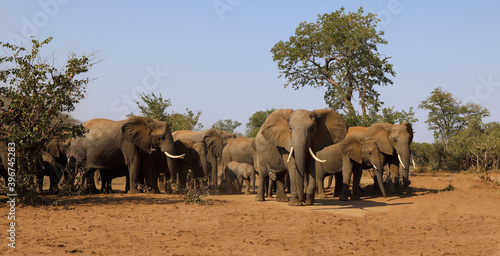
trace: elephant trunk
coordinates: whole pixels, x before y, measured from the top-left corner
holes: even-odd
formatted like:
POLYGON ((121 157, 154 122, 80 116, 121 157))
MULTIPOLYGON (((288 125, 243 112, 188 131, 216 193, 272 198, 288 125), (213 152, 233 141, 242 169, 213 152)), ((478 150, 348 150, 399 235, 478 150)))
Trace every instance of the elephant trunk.
MULTIPOLYGON (((171 133, 166 135, 166 137, 160 148, 162 152, 164 152, 166 156, 167 164, 170 174, 170 180, 166 183, 169 184, 175 184, 177 179, 177 175, 178 171, 176 162, 176 158, 171 157, 171 156, 175 156, 176 152, 172 135, 171 134, 171 133)), ((170 185, 169 187, 168 185, 169 189, 170 191, 170 185)))
POLYGON ((381 166, 377 167, 377 165, 373 165, 373 166, 375 169, 375 173, 377 178, 378 184, 382 193, 384 197, 385 198, 386 198, 386 194, 385 189, 383 182, 383 166, 381 166))
POLYGON ((295 187, 297 192, 299 203, 304 201, 304 181, 306 173, 306 162, 309 148, 309 144, 307 140, 300 140, 293 144, 295 153, 294 154, 295 159, 296 171, 295 175, 290 174, 290 178, 295 177, 295 180, 291 180, 295 187))
POLYGON ((400 162, 400 163, 403 168, 402 174, 403 180, 403 184, 406 188, 407 187, 409 186, 411 182, 409 178, 409 169, 411 162, 410 152, 409 145, 408 145, 398 148, 397 149, 398 158, 400 162))

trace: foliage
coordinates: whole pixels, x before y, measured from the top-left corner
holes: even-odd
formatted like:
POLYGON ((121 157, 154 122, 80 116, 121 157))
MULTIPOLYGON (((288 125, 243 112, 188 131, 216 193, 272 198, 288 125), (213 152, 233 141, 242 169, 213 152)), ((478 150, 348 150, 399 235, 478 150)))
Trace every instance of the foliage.
POLYGON ((242 125, 240 122, 231 120, 232 119, 227 119, 223 120, 219 120, 211 126, 213 127, 211 128, 216 128, 230 133, 234 133, 234 130, 238 127, 242 125))
POLYGON ((272 112, 276 111, 276 109, 272 108, 274 109, 268 109, 264 111, 258 111, 254 113, 250 118, 249 116, 248 122, 246 125, 246 136, 249 137, 256 137, 257 134, 260 129, 260 128, 264 123, 267 118, 272 112))
POLYGON ((27 203, 34 203, 40 200, 35 191, 35 172, 39 167, 37 161, 41 156, 44 146, 49 140, 56 137, 63 139, 84 134, 84 128, 71 122, 67 123, 61 113, 73 111, 77 103, 84 97, 85 87, 89 82, 88 78, 79 79, 78 76, 87 72, 95 63, 92 59, 93 54, 78 57, 72 52, 64 67, 59 69, 50 64, 48 59, 41 58, 40 49, 53 39, 50 37, 41 42, 32 38, 32 48, 28 49, 7 43, 0 43, 6 55, 0 57, 0 63, 3 67, 0 71, 0 80, 7 85, 0 88, 0 92, 3 96, 0 111, 0 139, 2 144, 15 143, 17 165, 16 192, 20 201, 27 203))
POLYGON ((209 194, 209 187, 207 184, 207 179, 206 177, 196 178, 191 178, 192 174, 190 171, 187 178, 188 179, 188 183, 187 187, 184 189, 183 198, 183 202, 189 204, 195 203, 197 204, 204 205, 207 203, 200 198, 203 196, 208 196, 209 194))
MULTIPOLYGON (((162 95, 157 96, 152 92, 149 96, 144 93, 140 96, 143 103, 136 101, 136 103, 141 111, 141 115, 147 117, 155 119, 166 122, 169 124, 172 132, 179 130, 201 130, 204 126, 199 122, 199 118, 201 114, 201 111, 194 112, 186 108, 186 114, 172 112, 170 114, 166 111, 168 107, 172 106, 170 99, 164 99, 162 95)), ((127 116, 132 116, 132 113, 127 116)))
POLYGON ((348 122, 358 125, 365 123, 370 113, 377 113, 382 103, 379 99, 379 94, 375 89, 374 85, 387 85, 393 83, 386 75, 395 76, 392 64, 388 63, 389 58, 381 55, 376 46, 388 44, 386 40, 382 38, 385 32, 376 30, 379 20, 375 14, 369 13, 365 15, 362 8, 355 12, 344 13, 344 7, 335 12, 320 15, 315 23, 301 22, 295 31, 295 35, 291 36, 287 42, 279 41, 271 50, 273 60, 277 63, 280 70, 280 77, 284 76, 286 80, 285 88, 289 86, 296 89, 306 86, 326 87, 325 100, 329 107, 342 113, 348 122), (352 102, 357 99, 361 108, 361 116, 356 112, 352 102))
POLYGON ((427 123, 430 130, 434 131, 434 137, 445 145, 445 150, 447 149, 450 138, 466 127, 469 122, 480 120, 484 117, 489 116, 489 111, 478 104, 470 103, 463 105, 459 99, 453 97, 451 93, 437 86, 433 91, 429 97, 421 102, 419 108, 424 109, 429 111, 428 118, 425 122, 427 123))

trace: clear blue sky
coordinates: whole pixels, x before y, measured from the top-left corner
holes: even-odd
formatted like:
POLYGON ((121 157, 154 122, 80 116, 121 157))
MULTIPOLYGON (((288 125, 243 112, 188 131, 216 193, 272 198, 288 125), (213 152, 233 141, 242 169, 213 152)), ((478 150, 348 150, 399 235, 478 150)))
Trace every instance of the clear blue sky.
POLYGON ((68 49, 76 49, 76 53, 98 51, 104 61, 95 66, 88 75, 95 79, 88 85, 86 97, 71 115, 82 121, 98 117, 120 120, 129 112, 140 113, 130 101, 138 99, 141 92, 154 92, 172 100, 173 106, 168 110, 184 113, 186 108, 202 111, 201 121, 206 129, 219 119, 233 119, 244 124, 237 130, 243 133, 249 117, 257 111, 273 108, 314 109, 325 108, 324 89, 304 88, 298 91, 283 87, 284 79, 278 79, 279 72, 270 52, 274 44, 291 36, 300 22, 316 20, 318 14, 336 11, 343 5, 348 11, 355 11, 362 5, 365 11, 379 14, 382 19, 381 27, 389 44, 379 49, 381 53, 390 56, 396 72, 394 85, 378 89, 386 106, 395 106, 396 110, 414 108, 419 122, 415 123, 415 141, 432 141, 432 133, 427 130, 427 113, 416 108, 435 87, 441 86, 456 97, 475 101, 488 109, 492 115, 484 121, 500 121, 500 14, 500 1, 419 1, 401 0, 379 1, 262 1, 236 0, 176 1, 85 1, 65 0, 9 1, 1 0, 0 5, 0 42, 25 41, 30 34, 41 40, 51 36, 55 38, 47 49, 47 53, 56 52, 62 63, 68 49))

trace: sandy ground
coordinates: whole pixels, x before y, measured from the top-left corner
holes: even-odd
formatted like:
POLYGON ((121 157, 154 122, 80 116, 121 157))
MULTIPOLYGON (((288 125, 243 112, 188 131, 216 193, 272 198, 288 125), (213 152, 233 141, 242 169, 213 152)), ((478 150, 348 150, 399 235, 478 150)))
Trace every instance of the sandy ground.
MULTIPOLYGON (((69 197, 63 198, 63 206, 25 206, 16 208, 16 249, 9 248, 5 230, 9 229, 8 206, 0 208, 0 226, 2 230, 1 255, 236 255, 467 255, 500 255, 500 187, 481 183, 471 174, 440 174, 422 174, 412 177, 412 186, 402 195, 390 195, 387 199, 367 192, 360 201, 341 202, 336 198, 319 199, 314 206, 293 207, 270 200, 263 202, 256 202, 253 195, 213 195, 203 198, 209 205, 185 204, 179 195, 121 194, 69 197), (446 191, 450 184, 456 190, 446 191)), ((123 189, 123 182, 117 179, 114 184, 114 190, 123 189)), ((3 203, 6 197, 0 197, 3 203)))

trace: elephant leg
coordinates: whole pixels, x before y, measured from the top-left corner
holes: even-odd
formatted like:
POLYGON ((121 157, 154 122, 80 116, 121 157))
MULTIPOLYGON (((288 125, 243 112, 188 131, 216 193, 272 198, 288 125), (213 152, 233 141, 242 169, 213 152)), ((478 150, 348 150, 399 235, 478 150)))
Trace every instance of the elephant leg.
POLYGON ((40 194, 43 194, 43 187, 44 171, 42 170, 37 170, 36 173, 36 179, 37 187, 39 191, 40 194))
POLYGON ((324 190, 324 176, 325 176, 324 172, 322 168, 318 166, 319 164, 318 162, 316 165, 316 179, 315 183, 316 185, 316 189, 318 192, 317 198, 326 198, 326 194, 324 190))
POLYGON ((353 170, 353 183, 352 188, 353 186, 353 191, 351 196, 351 200, 360 200, 360 193, 361 195, 360 186, 360 182, 362 174, 362 169, 360 168, 355 168, 357 169, 353 170))
MULTIPOLYGON (((305 204, 308 205, 313 205, 314 203, 315 194, 317 185, 316 174, 314 171, 310 171, 309 174, 308 182, 306 191, 305 204)), ((317 180, 321 180, 323 179, 319 179, 317 180)))
POLYGON ((342 185, 343 177, 342 172, 339 172, 335 173, 335 184, 334 193, 334 197, 340 197, 342 190, 342 185))
POLYGON ((353 165, 350 160, 343 160, 342 169, 343 182, 342 187, 342 191, 341 195, 339 199, 342 201, 348 201, 350 196, 350 186, 352 171, 353 165))
POLYGON ((400 186, 399 175, 399 161, 396 156, 395 159, 393 156, 393 158, 389 164, 389 167, 391 175, 391 181, 390 187, 391 193, 396 194, 402 194, 402 191, 400 186))
POLYGON ((241 174, 237 174, 237 192, 238 194, 241 193, 242 188, 243 186, 243 182, 244 180, 242 175, 241 174))
POLYGON ((246 186, 246 190, 245 195, 249 195, 251 194, 250 192, 251 180, 248 178, 245 179, 247 185, 246 186))
MULTIPOLYGON (((127 194, 130 194, 139 193, 139 191, 137 188, 139 184, 140 172, 140 168, 141 168, 139 152, 136 150, 126 159, 128 170, 129 168, 130 189, 127 194)), ((128 154, 123 154, 126 155, 128 154)))
POLYGON ((96 194, 99 192, 96 187, 94 180, 94 174, 96 170, 95 168, 89 168, 89 169, 85 176, 86 184, 86 192, 89 194, 96 194))
POLYGON ((277 174, 276 183, 276 201, 279 202, 288 202, 289 200, 289 199, 285 193, 285 184, 284 186, 285 175, 283 174, 277 174))
POLYGON ((265 179, 266 183, 267 194, 266 195, 267 198, 272 198, 273 190, 274 189, 276 185, 276 181, 271 179, 270 177, 269 177, 265 179))
POLYGON ((265 189, 265 179, 269 177, 268 176, 266 172, 265 174, 266 167, 261 164, 258 157, 257 158, 255 161, 255 165, 257 169, 256 171, 258 172, 259 180, 258 188, 257 193, 255 199, 257 201, 264 201, 265 189))

